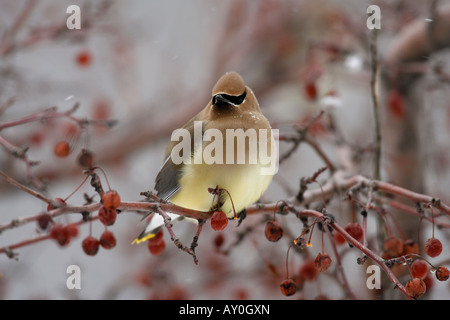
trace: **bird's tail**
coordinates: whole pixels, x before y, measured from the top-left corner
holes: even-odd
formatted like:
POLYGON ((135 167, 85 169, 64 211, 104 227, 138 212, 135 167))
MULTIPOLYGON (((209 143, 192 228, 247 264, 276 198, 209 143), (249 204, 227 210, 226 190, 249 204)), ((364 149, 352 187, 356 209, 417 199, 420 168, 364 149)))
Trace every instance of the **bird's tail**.
MULTIPOLYGON (((163 217, 158 214, 151 213, 150 215, 143 218, 143 220, 146 219, 147 224, 143 231, 132 241, 132 244, 138 244, 146 241, 156 236, 156 235, 161 229, 164 225, 164 221, 163 217)), ((176 214, 168 213, 168 214, 172 221, 178 221, 183 219, 184 217, 176 214)))

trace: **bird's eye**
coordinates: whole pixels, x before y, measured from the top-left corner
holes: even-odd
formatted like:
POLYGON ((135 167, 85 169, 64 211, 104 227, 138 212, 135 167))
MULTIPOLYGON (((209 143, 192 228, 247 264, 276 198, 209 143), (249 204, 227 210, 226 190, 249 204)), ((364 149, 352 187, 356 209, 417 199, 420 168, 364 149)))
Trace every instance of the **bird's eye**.
POLYGON ((236 106, 242 104, 245 99, 246 95, 246 91, 244 91, 244 93, 238 96, 223 94, 218 94, 213 97, 213 104, 217 106, 231 104, 236 106))

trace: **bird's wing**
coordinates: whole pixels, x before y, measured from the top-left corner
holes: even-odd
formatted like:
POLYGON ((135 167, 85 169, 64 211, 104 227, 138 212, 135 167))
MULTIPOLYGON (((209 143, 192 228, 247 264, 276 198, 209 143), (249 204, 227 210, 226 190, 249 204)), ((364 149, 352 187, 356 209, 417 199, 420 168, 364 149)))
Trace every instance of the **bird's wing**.
MULTIPOLYGON (((172 149, 179 141, 170 141, 167 146, 165 154, 166 158, 164 163, 157 176, 155 182, 155 189, 157 192, 158 197, 165 201, 167 201, 180 190, 179 180, 181 176, 183 164, 174 164, 171 159, 171 153, 172 149)), ((191 139, 191 153, 193 154, 195 146, 194 135, 194 121, 198 119, 200 115, 198 115, 192 119, 182 128, 189 131, 191 139)), ((204 132, 204 126, 202 126, 202 137, 204 132)))
POLYGON ((175 194, 179 191, 180 187, 179 182, 179 177, 181 174, 181 170, 180 166, 176 166, 171 160, 170 154, 166 159, 156 178, 155 183, 155 189, 157 192, 157 196, 161 198, 162 200, 167 201, 175 194))

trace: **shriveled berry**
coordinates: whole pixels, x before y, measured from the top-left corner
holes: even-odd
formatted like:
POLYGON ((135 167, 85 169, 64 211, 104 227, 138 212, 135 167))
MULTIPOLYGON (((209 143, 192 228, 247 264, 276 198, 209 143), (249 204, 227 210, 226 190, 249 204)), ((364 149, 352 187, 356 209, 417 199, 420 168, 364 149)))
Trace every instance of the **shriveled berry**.
POLYGON ((211 227, 216 231, 220 231, 226 228, 226 227, 228 223, 228 219, 226 215, 223 211, 215 211, 212 216, 211 219, 211 227))
POLYGON ((414 254, 418 254, 420 253, 420 249, 418 245, 414 240, 410 239, 404 241, 404 249, 402 255, 414 254))
POLYGON ((91 256, 95 256, 98 252, 100 244, 99 240, 92 236, 87 236, 82 242, 82 248, 87 255, 91 256))
POLYGON ((77 159, 79 165, 84 168, 92 168, 94 164, 94 155, 91 151, 84 149, 82 149, 77 159))
POLYGON ((315 264, 314 260, 309 259, 305 261, 304 261, 301 266, 299 272, 299 276, 306 281, 311 281, 315 280, 319 272, 315 265, 315 264))
POLYGON ((148 242, 148 248, 151 254, 155 255, 159 255, 163 253, 165 249, 166 245, 165 241, 163 240, 156 244, 151 243, 153 242, 148 242))
POLYGON ((319 253, 314 261, 316 269, 321 272, 323 272, 327 271, 330 266, 332 262, 332 260, 330 256, 328 254, 324 253, 319 253))
POLYGON ((49 214, 45 213, 41 214, 37 217, 37 223, 41 230, 46 230, 49 224, 52 220, 51 216, 49 214))
POLYGON ((449 275, 449 271, 446 267, 442 266, 439 266, 435 273, 436 277, 439 281, 445 281, 449 279, 450 273, 449 275))
POLYGON ((265 229, 265 236, 269 241, 273 242, 277 242, 283 235, 283 229, 279 223, 273 220, 269 220, 266 224, 265 229))
POLYGON ((383 243, 383 247, 387 254, 391 257, 396 257, 400 256, 403 252, 404 248, 403 240, 399 238, 394 236, 389 236, 391 237, 386 238, 383 243))
POLYGON ((415 299, 417 299, 421 297, 426 291, 426 286, 425 282, 421 279, 417 278, 415 278, 408 281, 405 286, 405 289, 409 296, 415 299))
POLYGON ((102 234, 99 241, 100 241, 100 245, 105 249, 111 249, 115 247, 116 245, 116 239, 114 235, 111 231, 107 230, 105 230, 102 234))
POLYGON ((67 141, 60 141, 55 145, 54 150, 54 154, 58 157, 63 158, 67 157, 70 153, 70 146, 67 141))
POLYGON ((358 223, 350 223, 345 227, 345 231, 351 235, 352 237, 358 241, 361 241, 363 237, 363 230, 362 226, 358 223))
POLYGON ((291 296, 295 294, 297 290, 297 287, 293 279, 285 279, 280 285, 280 289, 283 295, 287 296, 291 296))
POLYGON ((119 207, 121 200, 120 196, 119 195, 116 191, 112 190, 111 190, 104 193, 103 192, 102 198, 102 202, 105 208, 109 210, 115 210, 119 207))
POLYGON ((117 212, 114 208, 114 210, 108 210, 103 206, 99 209, 98 216, 100 221, 106 226, 110 226, 114 224, 116 220, 117 216, 117 212))
POLYGON ((442 243, 436 238, 429 238, 425 243, 424 248, 424 252, 431 257, 435 257, 439 256, 442 251, 442 243))
POLYGON ((68 245, 70 241, 70 237, 68 233, 66 228, 61 224, 54 224, 50 230, 50 237, 55 240, 56 240, 59 245, 62 246, 68 245))
POLYGON ((424 261, 420 259, 416 259, 411 265, 411 272, 413 277, 416 278, 424 279, 427 275, 429 270, 428 264, 424 261))

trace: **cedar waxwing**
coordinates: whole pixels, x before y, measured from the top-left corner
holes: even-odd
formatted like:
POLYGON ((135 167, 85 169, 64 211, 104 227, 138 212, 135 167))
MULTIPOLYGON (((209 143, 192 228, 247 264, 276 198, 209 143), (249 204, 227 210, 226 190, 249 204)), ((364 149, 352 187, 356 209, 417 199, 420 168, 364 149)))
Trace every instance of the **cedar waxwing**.
MULTIPOLYGON (((235 217, 244 211, 246 207, 256 202, 266 190, 278 168, 278 146, 268 121, 263 115, 253 91, 245 85, 240 75, 235 72, 228 72, 218 80, 212 91, 211 99, 205 108, 180 129, 175 130, 165 152, 165 161, 156 178, 155 190, 161 199, 185 208, 201 211, 215 210, 219 202, 221 210, 230 218, 235 217), (208 189, 217 187, 228 192, 221 192, 220 199, 209 192, 208 189)), ((164 223, 159 215, 154 215, 143 232, 133 241, 138 243, 153 237, 164 223)), ((168 213, 173 218, 180 216, 168 213)))

